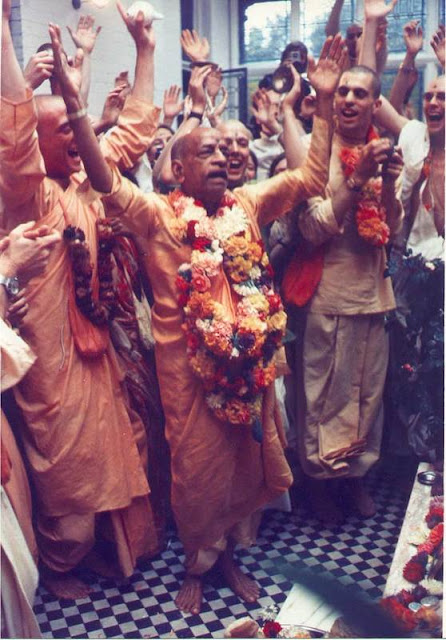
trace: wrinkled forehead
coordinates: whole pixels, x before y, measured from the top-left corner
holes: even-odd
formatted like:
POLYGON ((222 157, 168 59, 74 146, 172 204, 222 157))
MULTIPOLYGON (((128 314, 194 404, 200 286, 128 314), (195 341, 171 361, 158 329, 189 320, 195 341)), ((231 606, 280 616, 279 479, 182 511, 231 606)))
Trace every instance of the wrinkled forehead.
POLYGON ((210 128, 200 127, 189 133, 190 149, 197 151, 204 146, 209 145, 218 145, 221 140, 221 136, 220 132, 216 129, 210 128))
POLYGON ((372 91, 372 78, 369 74, 360 72, 354 73, 347 71, 341 75, 339 82, 338 87, 342 86, 351 89, 359 88, 364 89, 370 92, 372 91))

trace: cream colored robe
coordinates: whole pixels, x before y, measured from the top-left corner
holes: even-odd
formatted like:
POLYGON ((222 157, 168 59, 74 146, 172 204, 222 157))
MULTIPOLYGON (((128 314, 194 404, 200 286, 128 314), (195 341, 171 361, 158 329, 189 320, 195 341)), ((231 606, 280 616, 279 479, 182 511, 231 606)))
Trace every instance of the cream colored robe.
MULTIPOLYGON (((298 385, 297 434, 301 464, 306 474, 318 478, 363 476, 379 458, 383 423, 382 399, 388 359, 388 338, 384 328, 384 313, 396 308, 390 278, 385 278, 386 256, 384 247, 373 247, 358 236, 353 210, 347 213, 343 224, 340 228, 333 213, 331 198, 344 179, 339 155, 343 146, 350 146, 335 133, 330 162, 330 176, 325 198, 320 197, 311 199, 306 210, 300 213, 299 224, 303 236, 314 245, 325 244, 324 265, 321 280, 315 293, 306 308, 307 314, 302 353, 297 354, 298 385)), ((402 222, 402 208, 399 202, 399 212, 390 227, 391 236, 397 232, 402 222)))

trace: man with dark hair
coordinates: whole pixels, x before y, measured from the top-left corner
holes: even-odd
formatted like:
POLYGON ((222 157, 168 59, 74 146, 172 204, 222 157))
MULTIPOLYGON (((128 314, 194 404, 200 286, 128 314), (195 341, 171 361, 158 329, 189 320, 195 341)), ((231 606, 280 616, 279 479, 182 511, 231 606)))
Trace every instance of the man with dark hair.
POLYGON ((290 63, 294 65, 297 71, 301 74, 305 73, 307 69, 308 59, 308 51, 306 46, 303 42, 299 41, 295 41, 288 44, 282 53, 281 58, 281 64, 290 63))
POLYGON ((349 505, 366 518, 376 511, 372 500, 365 490, 361 479, 379 457, 382 432, 382 398, 388 358, 388 343, 384 325, 384 313, 394 308, 395 304, 390 278, 384 278, 386 262, 385 244, 399 229, 402 218, 402 208, 396 194, 395 182, 402 169, 401 154, 392 149, 388 139, 379 139, 371 126, 373 116, 379 106, 379 83, 374 72, 365 67, 356 67, 342 74, 335 96, 334 106, 337 129, 333 139, 329 181, 325 197, 312 198, 299 216, 299 228, 309 244, 318 249, 320 261, 313 262, 315 288, 305 310, 305 325, 302 351, 297 357, 298 387, 297 432, 301 464, 307 477, 307 485, 313 511, 327 525, 339 524, 343 516, 329 491, 337 486, 337 494, 350 499, 349 505), (342 491, 332 480, 343 480, 342 491))

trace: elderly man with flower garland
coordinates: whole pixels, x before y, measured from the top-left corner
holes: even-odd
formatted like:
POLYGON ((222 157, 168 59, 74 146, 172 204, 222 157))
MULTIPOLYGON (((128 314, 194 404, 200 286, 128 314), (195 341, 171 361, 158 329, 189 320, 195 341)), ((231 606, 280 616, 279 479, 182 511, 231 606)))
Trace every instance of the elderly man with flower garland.
POLYGON ((389 139, 379 139, 371 125, 373 116, 380 104, 380 83, 377 74, 367 67, 357 65, 342 75, 335 95, 334 108, 337 125, 332 144, 329 180, 325 197, 312 198, 299 217, 299 227, 306 241, 317 250, 319 259, 312 262, 315 288, 305 307, 305 324, 302 352, 298 356, 300 402, 297 411, 297 431, 300 459, 305 474, 312 508, 325 524, 338 524, 344 517, 330 492, 332 488, 364 516, 371 516, 375 510, 372 499, 365 491, 362 478, 379 457, 382 432, 382 399, 388 359, 388 341, 384 326, 384 313, 396 307, 390 279, 384 277, 386 262, 385 246, 402 224, 402 207, 397 196, 396 181, 402 170, 401 153, 392 148, 389 139), (342 491, 332 480, 342 479, 342 491))
MULTIPOLYGON (((258 599, 259 587, 234 564, 233 554, 236 543, 251 544, 255 538, 261 506, 289 488, 292 478, 277 431, 273 413, 273 355, 283 334, 285 319, 280 300, 272 290, 271 269, 260 239, 260 226, 289 210, 296 202, 322 191, 326 184, 333 95, 345 54, 340 36, 326 42, 317 66, 312 62, 310 77, 318 93, 318 109, 308 161, 302 169, 286 172, 259 185, 243 187, 227 193, 227 149, 218 130, 199 127, 178 141, 173 150, 173 172, 182 189, 167 196, 142 193, 104 161, 87 118, 78 118, 71 124, 93 188, 106 194, 106 205, 125 213, 124 218, 147 245, 146 269, 151 279, 155 301, 152 309, 158 373, 172 463, 172 505, 186 557, 186 577, 175 602, 182 611, 198 613, 201 607, 203 574, 217 562, 231 589, 249 603, 258 599)), ((54 45, 56 64, 61 67, 63 94, 69 111, 78 111, 83 105, 55 38, 54 45)), ((201 119, 205 106, 205 95, 203 90, 195 98, 191 117, 201 119)))
MULTIPOLYGON (((76 598, 85 596, 90 588, 72 575, 72 569, 87 557, 91 568, 92 550, 100 532, 102 547, 110 552, 102 565, 109 573, 115 563, 123 575, 132 575, 138 557, 158 552, 160 543, 149 498, 150 491, 146 475, 146 444, 144 426, 127 408, 122 374, 109 338, 105 299, 110 300, 109 239, 96 224, 105 215, 100 200, 88 199, 81 185, 85 178, 64 103, 60 96, 39 96, 36 101, 27 87, 15 55, 8 21, 11 10, 10 0, 3 0, 2 35, 1 175, 0 190, 6 209, 5 225, 14 226, 21 220, 35 220, 38 228, 45 224, 63 233, 68 227, 67 242, 55 248, 45 273, 31 281, 26 290, 30 308, 23 324, 22 333, 38 356, 36 362, 15 391, 26 421, 23 437, 31 475, 36 491, 36 536, 39 548, 42 582, 58 597, 76 598), (100 300, 95 294, 100 287, 100 300)), ((122 168, 132 166, 148 145, 132 128, 132 122, 145 118, 145 127, 152 129, 153 114, 145 111, 146 99, 153 89, 154 42, 150 31, 144 27, 142 13, 132 32, 138 50, 133 96, 129 98, 119 126, 103 144, 109 157, 122 168)), ((72 72, 79 78, 78 56, 72 72)))

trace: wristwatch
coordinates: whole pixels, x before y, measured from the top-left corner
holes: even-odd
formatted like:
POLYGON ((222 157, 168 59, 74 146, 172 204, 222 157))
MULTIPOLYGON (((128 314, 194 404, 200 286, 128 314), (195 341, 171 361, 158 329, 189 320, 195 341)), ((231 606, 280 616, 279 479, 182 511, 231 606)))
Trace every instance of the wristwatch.
POLYGON ((13 297, 17 295, 20 289, 19 282, 17 276, 9 277, 4 276, 0 274, 0 285, 3 285, 5 287, 8 297, 13 297))

